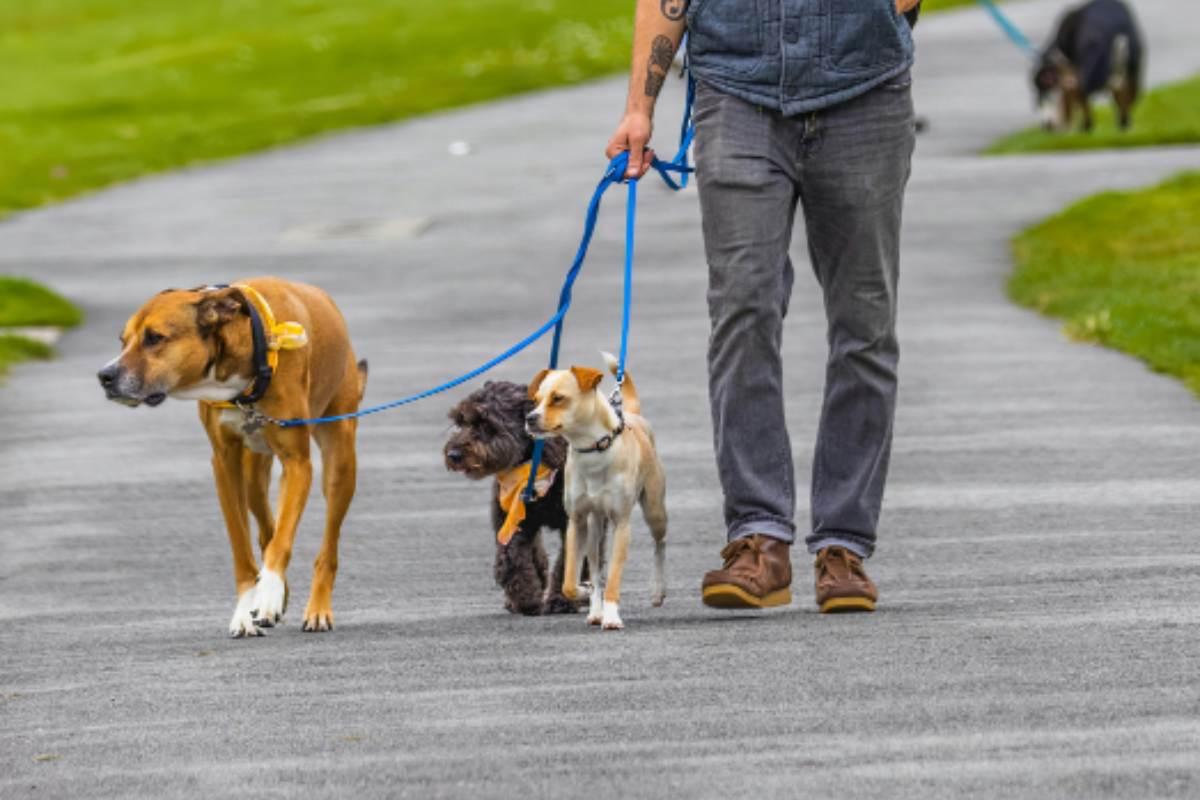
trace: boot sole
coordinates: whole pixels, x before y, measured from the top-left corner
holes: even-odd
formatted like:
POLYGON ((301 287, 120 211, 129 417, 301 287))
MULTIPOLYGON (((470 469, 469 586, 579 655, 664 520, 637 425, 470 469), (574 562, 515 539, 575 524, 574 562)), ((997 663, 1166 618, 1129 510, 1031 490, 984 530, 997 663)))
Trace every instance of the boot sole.
POLYGON ((820 613, 838 613, 871 612, 875 611, 876 605, 874 601, 866 597, 841 597, 828 599, 820 605, 820 613))
POLYGON ((703 589, 702 594, 703 603, 711 608, 730 609, 758 609, 781 606, 790 604, 793 599, 789 588, 780 589, 761 597, 756 596, 735 585, 729 584, 715 584, 703 589))

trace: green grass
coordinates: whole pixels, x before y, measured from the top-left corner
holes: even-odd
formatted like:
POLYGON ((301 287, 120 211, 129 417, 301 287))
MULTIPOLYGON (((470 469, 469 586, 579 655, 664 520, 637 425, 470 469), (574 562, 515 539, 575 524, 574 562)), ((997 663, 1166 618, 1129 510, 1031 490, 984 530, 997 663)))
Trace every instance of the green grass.
POLYGON ((0 216, 144 174, 261 149, 333 129, 372 124, 627 69, 633 5, 625 0, 438 0, 25 0, 0 6, 0 216))
POLYGON ((1126 193, 1108 192, 1085 200, 1019 235, 1014 244, 1017 268, 1009 283, 1010 294, 1017 302, 1066 321, 1065 332, 1075 339, 1100 343, 1136 355, 1156 371, 1177 376, 1200 395, 1200 172, 1185 173, 1151 189, 1126 193))
POLYGON ((5 375, 10 365, 17 362, 30 359, 46 359, 51 357, 53 353, 52 348, 45 344, 22 337, 0 334, 0 378, 5 375))
POLYGON ((82 313, 67 300, 54 292, 25 278, 0 275, 0 326, 48 326, 73 327, 82 321, 82 313))
POLYGON ((970 5, 978 6, 977 0, 923 0, 922 5, 922 14, 930 13, 970 5))
POLYGON ((18 361, 34 358, 49 358, 53 353, 52 348, 44 344, 22 337, 4 333, 2 328, 12 326, 47 326, 72 327, 82 322, 82 313, 66 299, 50 290, 24 278, 0 275, 0 377, 5 374, 9 365, 18 361))
POLYGON ((997 154, 1108 148, 1142 147, 1160 145, 1200 143, 1200 74, 1189 79, 1155 88, 1144 95, 1134 110, 1132 127, 1124 133, 1117 128, 1111 106, 1099 106, 1094 109, 1096 125, 1091 133, 1075 132, 1064 134, 1047 132, 1038 127, 1032 127, 1007 136, 990 146, 987 152, 997 154))
MULTIPOLYGON (((373 124, 628 69, 633 7, 631 0, 253 0, 22 0, 0 3, 0 181, 0 217, 145 174, 270 147, 334 129, 373 124)), ((927 12, 975 0, 927 0, 927 12)))

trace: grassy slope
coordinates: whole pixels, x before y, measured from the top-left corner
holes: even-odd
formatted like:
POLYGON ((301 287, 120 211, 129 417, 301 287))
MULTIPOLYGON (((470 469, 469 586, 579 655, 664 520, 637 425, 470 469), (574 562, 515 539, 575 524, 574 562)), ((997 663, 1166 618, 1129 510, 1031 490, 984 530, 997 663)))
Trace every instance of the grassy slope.
POLYGON ((1034 127, 1009 135, 989 147, 988 152, 1001 154, 1040 151, 1054 151, 1180 144, 1200 142, 1200 74, 1190 79, 1156 88, 1145 94, 1134 111, 1133 125, 1129 131, 1123 132, 1116 127, 1111 107, 1107 105, 1095 107, 1096 128, 1090 133, 1055 134, 1034 127))
POLYGON ((1083 201, 1021 234, 1014 243, 1017 268, 1008 286, 1015 301, 1066 321, 1066 332, 1075 338, 1098 342, 1137 356, 1154 369, 1179 377, 1200 395, 1200 173, 1187 173, 1151 189, 1127 193, 1106 192, 1083 201))
MULTIPOLYGON (((370 124, 601 75, 628 68, 632 13, 631 0, 441 0, 435 3, 399 0, 24 0, 0 4, 0 185, 0 217, 143 174, 260 149, 334 129, 370 124)), ((927 12, 962 5, 975 0, 926 0, 927 12)))
POLYGON ((25 0, 0 6, 0 109, 0 216, 150 172, 259 149, 331 129, 370 124, 607 73, 627 66, 632 8, 623 0, 582 3, 565 0, 440 0, 436 3, 388 0, 219 0, 25 0))

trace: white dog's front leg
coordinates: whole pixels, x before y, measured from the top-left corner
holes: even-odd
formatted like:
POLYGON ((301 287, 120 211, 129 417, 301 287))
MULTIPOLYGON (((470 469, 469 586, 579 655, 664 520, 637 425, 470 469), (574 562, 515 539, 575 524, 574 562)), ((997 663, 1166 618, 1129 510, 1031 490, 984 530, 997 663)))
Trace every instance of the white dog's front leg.
POLYGON ((251 587, 240 593, 232 618, 229 624, 229 633, 234 638, 255 637, 264 635, 262 630, 255 624, 253 616, 256 596, 256 587, 251 587))
POLYGON ((591 590, 587 625, 598 625, 602 624, 604 607, 603 592, 605 583, 601 566, 601 551, 605 533, 605 523, 602 517, 595 515, 590 523, 587 544, 587 556, 591 581, 591 590))

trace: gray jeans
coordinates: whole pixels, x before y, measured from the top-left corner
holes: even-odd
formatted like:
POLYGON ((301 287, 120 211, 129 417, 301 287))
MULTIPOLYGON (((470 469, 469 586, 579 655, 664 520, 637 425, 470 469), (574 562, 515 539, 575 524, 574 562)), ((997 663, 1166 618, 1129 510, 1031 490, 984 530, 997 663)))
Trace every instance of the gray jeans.
POLYGON ((758 533, 794 542, 795 483, 791 448, 785 424, 781 355, 782 329, 793 281, 793 267, 788 252, 798 203, 803 211, 811 261, 824 295, 829 347, 823 405, 813 464, 811 495, 812 531, 806 540, 810 553, 837 543, 865 557, 872 554, 889 461, 897 383, 898 346, 895 331, 901 209, 914 143, 914 122, 908 74, 846 103, 811 114, 790 118, 700 84, 695 106, 697 172, 710 281, 708 298, 712 325, 708 361, 716 456, 724 493, 725 522, 730 540, 758 533))

